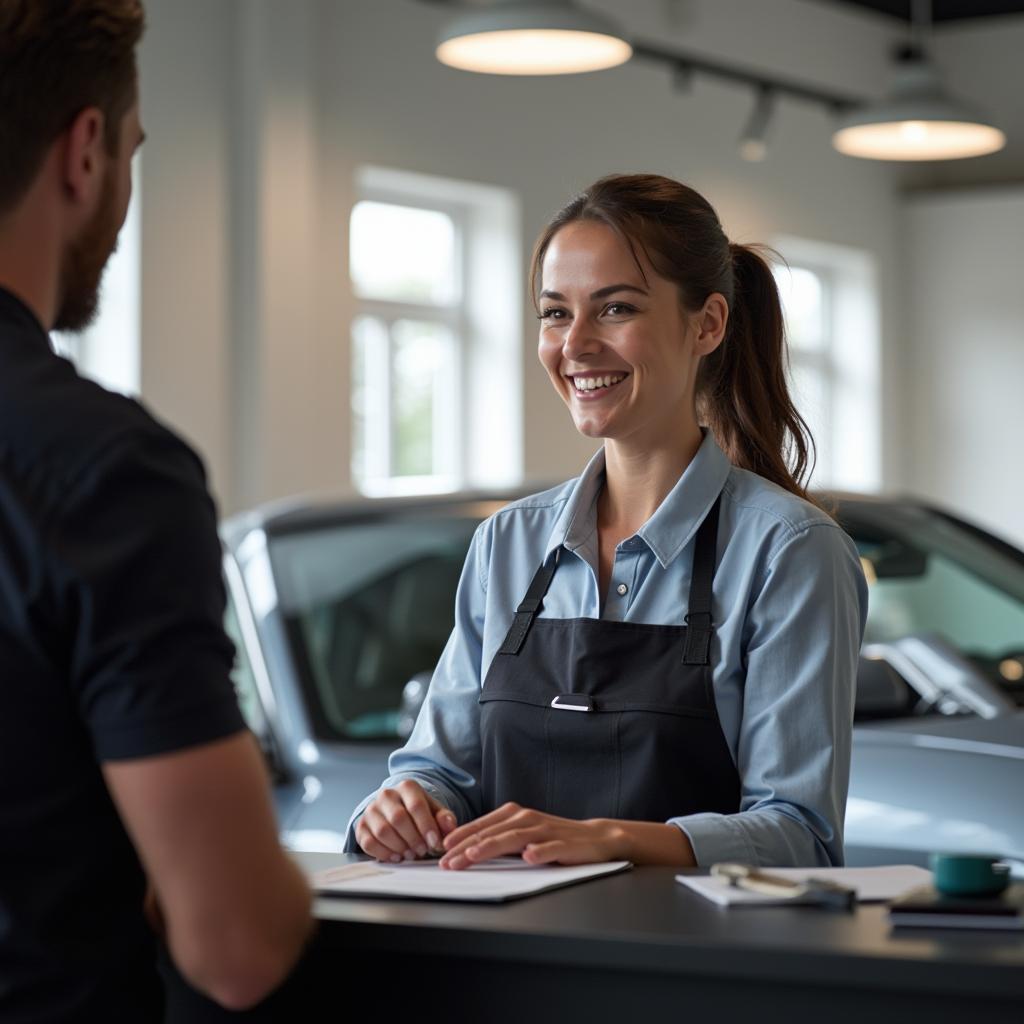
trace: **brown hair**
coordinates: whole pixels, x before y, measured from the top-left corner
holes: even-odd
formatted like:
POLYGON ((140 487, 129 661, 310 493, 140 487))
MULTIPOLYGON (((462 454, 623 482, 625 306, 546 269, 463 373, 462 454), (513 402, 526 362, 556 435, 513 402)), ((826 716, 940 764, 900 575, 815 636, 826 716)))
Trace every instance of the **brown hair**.
POLYGON ((709 295, 718 291, 726 298, 730 312, 726 335, 720 347, 702 360, 697 380, 697 412, 735 466, 754 472, 809 501, 804 482, 813 466, 814 444, 809 429, 792 402, 786 381, 787 353, 781 304, 773 275, 762 253, 767 249, 730 243, 713 208, 698 192, 676 181, 657 175, 611 175, 598 180, 559 211, 537 240, 531 263, 531 289, 536 306, 542 260, 553 237, 564 226, 580 220, 600 221, 615 230, 629 245, 639 267, 638 246, 659 275, 677 284, 685 309, 699 310, 709 295))
POLYGON ((96 106, 105 114, 105 146, 113 154, 118 148, 120 122, 136 96, 135 48, 145 27, 141 0, 0 0, 0 214, 9 210, 28 189, 45 156, 46 150, 84 108, 96 106))

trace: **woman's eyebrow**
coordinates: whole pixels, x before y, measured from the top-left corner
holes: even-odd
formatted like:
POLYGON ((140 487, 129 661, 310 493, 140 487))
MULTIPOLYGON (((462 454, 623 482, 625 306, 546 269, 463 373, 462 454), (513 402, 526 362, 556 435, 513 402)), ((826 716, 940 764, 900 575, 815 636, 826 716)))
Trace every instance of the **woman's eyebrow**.
POLYGON ((638 293, 644 296, 648 295, 647 290, 638 286, 626 283, 620 283, 618 284, 610 285, 597 290, 590 295, 591 300, 596 299, 605 298, 617 292, 626 291, 638 293))
MULTIPOLYGON (((644 296, 648 295, 647 290, 635 285, 624 283, 618 283, 601 288, 591 293, 590 300, 605 298, 617 292, 624 291, 636 292, 644 296)), ((550 298, 561 301, 565 301, 565 297, 562 293, 552 290, 546 289, 539 292, 539 297, 550 298)))

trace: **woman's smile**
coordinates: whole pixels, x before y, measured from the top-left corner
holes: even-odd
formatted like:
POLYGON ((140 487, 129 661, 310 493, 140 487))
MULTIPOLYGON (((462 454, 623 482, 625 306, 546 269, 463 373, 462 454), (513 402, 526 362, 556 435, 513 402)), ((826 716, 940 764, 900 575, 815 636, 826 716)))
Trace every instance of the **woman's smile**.
POLYGON ((579 401, 597 401, 607 397, 618 388, 621 383, 625 381, 629 374, 621 371, 603 372, 588 371, 580 373, 566 375, 572 386, 572 392, 579 401))

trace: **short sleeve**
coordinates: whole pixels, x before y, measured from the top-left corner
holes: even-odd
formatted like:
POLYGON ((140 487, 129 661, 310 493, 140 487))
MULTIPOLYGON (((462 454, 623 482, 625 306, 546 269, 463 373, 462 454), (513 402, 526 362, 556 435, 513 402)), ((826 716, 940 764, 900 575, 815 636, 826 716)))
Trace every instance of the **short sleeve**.
POLYGON ((155 429, 149 434, 134 433, 114 443, 71 487, 50 538, 61 621, 69 623, 66 655, 71 691, 100 761, 150 756, 212 741, 245 728, 230 678, 234 649, 223 629, 225 599, 215 510, 198 457, 171 433, 155 429))

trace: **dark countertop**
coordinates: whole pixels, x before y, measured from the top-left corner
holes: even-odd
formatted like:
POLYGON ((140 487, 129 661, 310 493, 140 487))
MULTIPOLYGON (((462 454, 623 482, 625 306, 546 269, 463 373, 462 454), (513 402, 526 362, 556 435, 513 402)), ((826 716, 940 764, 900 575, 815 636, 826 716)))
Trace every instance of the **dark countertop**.
MULTIPOLYGON (((505 904, 482 904, 366 898, 319 898, 315 907, 326 938, 333 944, 358 946, 360 952, 414 953, 422 949, 446 957, 633 971, 665 975, 823 985, 959 995, 975 994, 1024 1001, 1024 932, 907 929, 892 932, 882 904, 861 905, 853 914, 809 908, 722 908, 675 883, 676 868, 645 867, 505 904)), ((356 858, 330 854, 332 865, 356 858)))

